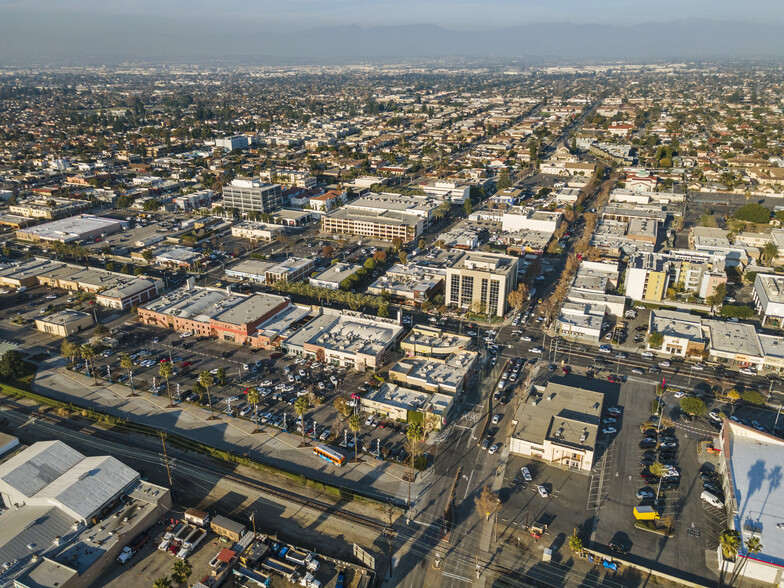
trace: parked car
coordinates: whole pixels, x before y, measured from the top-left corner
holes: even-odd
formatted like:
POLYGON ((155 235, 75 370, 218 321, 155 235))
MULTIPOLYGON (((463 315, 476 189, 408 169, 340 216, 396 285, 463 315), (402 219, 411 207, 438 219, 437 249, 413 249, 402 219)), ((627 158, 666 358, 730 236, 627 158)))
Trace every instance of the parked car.
POLYGON ((532 477, 528 468, 526 467, 521 467, 521 472, 525 481, 527 482, 531 482, 532 481, 532 477))

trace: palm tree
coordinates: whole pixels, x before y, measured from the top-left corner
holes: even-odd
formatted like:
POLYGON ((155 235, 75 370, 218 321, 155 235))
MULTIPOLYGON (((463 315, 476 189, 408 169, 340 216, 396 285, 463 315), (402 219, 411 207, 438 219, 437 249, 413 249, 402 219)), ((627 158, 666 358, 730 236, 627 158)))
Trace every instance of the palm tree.
POLYGON ((165 577, 163 577, 155 580, 153 584, 153 588, 172 588, 171 580, 165 577))
POLYGON ((667 468, 660 462, 656 460, 649 468, 650 473, 658 478, 659 480, 656 493, 656 500, 658 505, 659 496, 661 488, 662 479, 667 472, 667 468))
POLYGON ((719 586, 723 586, 723 582, 725 571, 726 561, 735 560, 739 551, 741 544, 741 540, 740 533, 736 530, 726 529, 721 532, 719 540, 722 556, 722 564, 720 573, 719 586))
POLYGON ((296 414, 301 417, 302 435, 302 440, 303 446, 306 444, 305 439, 305 431, 306 429, 304 416, 308 409, 309 405, 307 398, 305 396, 301 396, 295 401, 294 407, 296 414))
POLYGON ((164 378, 165 378, 166 382, 167 393, 169 400, 169 408, 173 407, 172 398, 170 392, 169 379, 173 374, 173 370, 170 360, 169 362, 159 363, 159 375, 164 378))
POLYGON ((192 572, 192 567, 184 560, 176 559, 173 565, 173 569, 172 578, 176 581, 181 584, 185 583, 192 572))
POLYGON ((79 349, 81 357, 87 362, 94 378, 94 385, 98 385, 97 376, 94 370, 93 361, 92 361, 95 356, 95 351, 93 347, 90 343, 83 343, 79 349))
POLYGON ((361 418, 358 414, 352 414, 348 420, 349 429, 353 432, 354 436, 355 454, 355 461, 359 461, 358 460, 357 434, 361 428, 362 425, 361 418))
POLYGON ((410 473, 408 481, 408 507, 410 510, 411 500, 411 482, 414 476, 414 472, 415 458, 419 448, 419 441, 423 439, 424 433, 421 423, 409 423, 406 429, 407 444, 410 455, 410 459, 409 463, 410 467, 410 473))
POLYGON ((129 354, 125 353, 120 356, 120 368, 127 370, 131 386, 131 395, 134 396, 135 394, 133 383, 133 362, 129 354))
POLYGON ((760 553, 762 550, 762 545, 758 537, 753 536, 746 540, 746 554, 735 568, 729 582, 730 587, 735 581, 739 577, 741 572, 747 563, 750 556, 760 553))
POLYGON ((214 382, 212 375, 209 371, 203 370, 205 371, 200 372, 198 379, 199 384, 205 389, 207 395, 210 408, 211 415, 210 420, 214 419, 214 412, 210 393, 209 392, 209 388, 214 382))
POLYGON ((258 404, 260 399, 259 390, 255 387, 250 387, 247 393, 247 402, 254 406, 254 419, 256 427, 255 428, 255 432, 258 432, 259 429, 258 424, 258 404))
POLYGON ((762 250, 762 254, 765 259, 769 262, 776 258, 779 252, 777 246, 772 242, 768 242, 763 246, 762 250))

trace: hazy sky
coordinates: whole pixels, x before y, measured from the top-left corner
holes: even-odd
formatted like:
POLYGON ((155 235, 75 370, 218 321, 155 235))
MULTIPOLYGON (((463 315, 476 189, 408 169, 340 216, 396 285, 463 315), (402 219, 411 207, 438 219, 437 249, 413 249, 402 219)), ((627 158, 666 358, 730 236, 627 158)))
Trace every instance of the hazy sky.
POLYGON ((640 22, 697 18, 772 23, 784 23, 784 3, 780 0, 658 0, 654 2, 637 0, 394 0, 214 0, 0 0, 0 22, 4 17, 21 18, 32 25, 35 21, 79 18, 89 22, 122 21, 123 17, 143 15, 156 18, 210 21, 221 28, 240 18, 244 23, 255 22, 262 29, 285 25, 299 29, 327 25, 354 24, 368 26, 377 25, 430 23, 454 29, 489 28, 544 22, 635 24, 640 22))
POLYGON ((341 57, 448 56, 460 55, 559 56, 576 59, 598 57, 614 59, 747 56, 780 59, 784 54, 784 0, 463 0, 0 0, 0 64, 93 63, 149 60, 178 61, 234 59, 253 61, 295 58, 315 61, 341 57), (372 30, 330 29, 344 24, 371 27, 382 25, 436 25, 428 27, 372 30), (519 25, 527 28, 502 35, 494 31, 519 25), (543 23, 562 23, 559 27, 538 26, 543 23), (311 29, 318 29, 310 34, 294 34, 311 29))

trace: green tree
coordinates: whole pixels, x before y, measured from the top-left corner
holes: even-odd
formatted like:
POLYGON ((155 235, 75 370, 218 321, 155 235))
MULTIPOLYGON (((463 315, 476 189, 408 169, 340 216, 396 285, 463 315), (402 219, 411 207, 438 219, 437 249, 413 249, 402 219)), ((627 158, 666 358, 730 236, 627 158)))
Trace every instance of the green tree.
POLYGON ((93 360, 96 354, 93 346, 89 343, 83 343, 80 348, 80 354, 82 358, 87 362, 94 378, 94 385, 98 385, 97 376, 94 369, 93 360))
POLYGON ((466 199, 463 205, 463 208, 466 215, 470 215, 472 213, 473 209, 472 202, 468 199, 466 199))
POLYGON ((348 401, 345 397, 341 396, 337 396, 334 401, 333 404, 336 410, 343 418, 347 418, 351 415, 353 410, 348 401))
POLYGON ((407 255, 406 251, 402 250, 400 250, 398 255, 400 263, 402 264, 406 264, 407 262, 407 255))
POLYGON ((351 414, 348 420, 349 429, 353 432, 354 438, 355 457, 355 461, 359 460, 358 459, 358 451, 357 434, 360 430, 362 425, 361 418, 358 414, 351 414))
POLYGON ((198 377, 198 382, 204 389, 207 396, 211 414, 210 420, 214 419, 214 411, 211 397, 209 389, 214 383, 212 375, 209 371, 203 370, 198 377))
POLYGON ((255 387, 249 387, 247 394, 247 402, 254 406, 254 412, 255 430, 258 431, 259 430, 258 423, 258 404, 260 400, 260 395, 258 389, 255 387))
POLYGON ((767 242, 763 247, 761 251, 763 259, 764 259, 770 264, 777 257, 779 253, 778 248, 773 242, 767 242))
POLYGON ((720 283, 715 286, 712 294, 706 298, 706 302, 710 305, 711 309, 711 313, 713 313, 715 307, 721 306, 727 293, 727 288, 726 283, 720 283))
POLYGON ((300 396, 295 402, 294 407, 296 414, 301 417, 302 437, 302 442, 303 446, 306 445, 305 434, 306 429, 305 418, 304 416, 307 412, 309 408, 309 404, 308 400, 306 396, 300 396))
POLYGON ((754 203, 750 203, 741 207, 734 213, 734 219, 756 223, 767 223, 770 221, 772 214, 771 210, 759 204, 754 203))
POLYGON ((120 367, 126 370, 128 374, 131 387, 131 394, 135 396, 135 392, 133 386, 133 362, 129 354, 125 353, 120 356, 120 367))
POLYGON ((712 214, 705 214, 700 217, 700 226, 705 227, 713 228, 717 228, 718 226, 715 216, 712 214))
POLYGON ((226 382, 226 371, 225 367, 221 366, 218 370, 216 374, 217 380, 220 386, 225 386, 226 382))
POLYGON ((579 554, 583 552, 583 542, 576 534, 569 537, 569 546, 572 552, 579 554))
POLYGON ((73 342, 66 338, 61 344, 60 352, 63 357, 68 357, 72 364, 79 352, 79 348, 77 344, 73 342))
POLYGON ((167 393, 169 400, 169 408, 173 407, 172 397, 170 390, 169 379, 173 374, 173 370, 171 362, 164 362, 159 364, 159 376, 165 378, 166 384, 167 393))
POLYGON ((148 211, 157 211, 161 206, 160 202, 156 198, 151 198, 144 201, 143 210, 148 211))
POLYGON ((166 577, 162 577, 155 580, 153 584, 153 588, 172 588, 172 584, 170 579, 166 577))
POLYGON ((375 261, 371 258, 367 258, 365 262, 364 263, 364 268, 368 271, 372 271, 375 269, 376 265, 375 261))
POLYGON ((172 578, 177 582, 181 584, 186 583, 188 579, 192 572, 191 566, 184 560, 176 559, 173 565, 173 569, 172 578))
POLYGON ((147 263, 151 262, 154 256, 152 251, 148 249, 146 249, 142 251, 142 257, 147 263))
POLYGON ((15 350, 9 350, 0 357, 0 376, 7 379, 15 379, 25 375, 27 368, 25 363, 22 358, 21 354, 15 350))
POLYGON ((648 340, 648 344, 650 348, 657 349, 661 349, 663 342, 663 334, 657 331, 652 331, 649 335, 648 340))
POLYGON ((742 392, 741 397, 745 403, 754 405, 761 406, 765 405, 766 401, 766 397, 762 394, 755 390, 747 389, 742 392))
POLYGON ((704 415, 707 409, 705 404, 701 399, 691 396, 683 396, 679 402, 681 411, 685 412, 685 413, 696 417, 700 417, 704 415))

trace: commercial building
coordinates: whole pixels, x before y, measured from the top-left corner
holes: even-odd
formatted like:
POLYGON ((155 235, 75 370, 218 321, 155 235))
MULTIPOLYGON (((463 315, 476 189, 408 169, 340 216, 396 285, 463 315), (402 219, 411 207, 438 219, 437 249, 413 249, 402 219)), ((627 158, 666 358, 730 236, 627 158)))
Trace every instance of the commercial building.
POLYGON ((573 375, 552 378, 544 388, 536 389, 521 401, 514 418, 514 429, 511 436, 510 453, 536 458, 555 466, 588 474, 593 466, 605 394, 614 384, 573 375))
POLYGON ((274 262, 251 259, 244 260, 225 270, 226 277, 241 280, 249 281, 262 284, 270 284, 280 280, 292 282, 302 280, 309 276, 315 266, 311 259, 291 257, 282 262, 274 262))
POLYGON ((285 231, 283 226, 259 222, 245 221, 232 226, 231 233, 233 237, 245 238, 254 241, 272 242, 285 231))
POLYGON ((702 298, 712 295, 716 287, 727 280, 723 256, 702 252, 683 250, 673 250, 666 253, 653 253, 647 252, 635 254, 629 262, 626 275, 626 295, 634 300, 658 302, 666 297, 668 289, 677 287, 687 292, 691 292, 702 298))
POLYGON ((93 317, 91 314, 72 310, 62 310, 46 316, 35 319, 36 329, 59 337, 67 337, 74 333, 79 332, 93 325, 93 317))
POLYGON ((387 295, 397 301, 417 305, 429 300, 435 295, 443 290, 446 273, 445 269, 435 267, 431 268, 426 266, 411 263, 406 265, 396 264, 387 270, 386 274, 380 277, 369 286, 367 292, 374 295, 387 295))
POLYGON ((249 148, 250 144, 250 140, 248 136, 244 135, 234 135, 221 138, 215 139, 215 146, 229 151, 249 148))
POLYGON ((406 388, 386 381, 379 387, 366 393, 360 401, 360 406, 363 411, 383 417, 407 422, 412 420, 413 414, 418 422, 421 414, 421 422, 431 430, 439 430, 447 423, 448 415, 453 405, 454 397, 436 393, 427 393, 406 388))
POLYGON ((165 246, 155 250, 153 259, 156 264, 189 269, 194 268, 199 261, 203 258, 203 254, 199 251, 193 248, 180 246, 165 246))
POLYGON ((779 325, 784 317, 784 276, 780 276, 773 274, 758 273, 755 279, 753 293, 753 298, 757 309, 763 316, 763 324, 770 319, 774 319, 779 325))
POLYGON ((721 548, 717 549, 718 567, 725 566, 725 574, 732 575, 737 566, 743 565, 741 585, 750 582, 774 586, 781 585, 784 580, 784 493, 784 486, 780 482, 780 473, 784 468, 784 442, 779 438, 740 424, 725 418, 719 437, 720 461, 719 467, 725 499, 725 507, 729 527, 739 532, 741 537, 739 552, 734 561, 722 562, 721 548), (759 541, 761 551, 752 554, 748 552, 747 543, 752 536, 759 541))
POLYGON ((37 219, 53 220, 77 214, 87 209, 92 205, 89 201, 55 197, 48 198, 34 198, 22 201, 16 204, 9 205, 9 213, 25 217, 37 219))
POLYGON ((458 397, 463 391, 467 383, 474 374, 478 353, 470 351, 461 350, 453 353, 442 359, 431 357, 409 357, 400 360, 389 368, 389 379, 406 387, 433 393, 439 393, 458 397))
MULTIPOLYGON (((744 323, 707 319, 703 319, 702 324, 710 343, 709 348, 710 359, 736 367, 755 367, 762 370, 766 363, 766 351, 760 336, 753 325, 744 323)), ((782 337, 765 336, 769 349, 769 353, 780 356, 781 352, 776 349, 784 349, 782 337)), ((777 357, 772 357, 773 363, 778 363, 777 357)))
POLYGON ((111 308, 126 309, 155 298, 162 286, 155 278, 135 277, 96 268, 88 268, 45 259, 35 258, 0 270, 0 284, 17 288, 24 286, 30 287, 38 284, 73 291, 91 292, 96 294, 96 303, 111 308))
POLYGON ((182 332, 186 331, 200 336, 213 337, 242 345, 251 343, 250 339, 256 332, 257 327, 289 306, 288 298, 267 294, 240 295, 224 290, 194 286, 192 278, 188 284, 149 304, 139 307, 138 312, 139 321, 144 324, 171 329, 182 332))
POLYGON ((209 190, 203 190, 173 198, 172 202, 178 208, 185 211, 189 211, 204 207, 209 207, 214 196, 214 191, 207 189, 209 190))
POLYGON ((517 287, 518 273, 518 258, 494 253, 469 252, 464 254, 453 266, 447 269, 446 282, 446 305, 497 316, 503 316, 506 310, 508 294, 517 287))
POLYGON ((502 217, 502 229, 506 232, 515 232, 524 230, 542 232, 553 234, 557 228, 562 218, 561 212, 555 212, 539 210, 529 207, 512 207, 509 211, 505 212, 502 217))
POLYGON ((84 241, 115 233, 127 228, 127 221, 123 221, 90 215, 78 215, 23 229, 16 232, 17 239, 36 242, 42 241, 49 242, 59 241, 65 243, 84 241))
POLYGON ((420 189, 427 195, 436 197, 442 200, 448 201, 457 205, 462 205, 466 199, 470 199, 470 186, 453 181, 438 180, 433 182, 424 182, 419 185, 420 189))
POLYGON ((579 339, 596 342, 600 342, 606 315, 606 306, 602 304, 583 303, 566 301, 562 305, 556 321, 556 326, 560 334, 566 338, 579 339))
POLYGON ((424 326, 414 326, 409 333, 401 342, 401 349, 409 356, 421 356, 446 357, 452 354, 460 352, 468 348, 472 341, 471 337, 446 332, 439 328, 424 326))
POLYGON ((319 316, 306 324, 283 342, 282 347, 289 353, 332 364, 359 370, 379 368, 382 364, 388 352, 395 348, 405 330, 393 320, 366 316, 360 313, 323 308, 319 316))
POLYGON ((313 287, 325 288, 333 290, 337 290, 343 280, 354 274, 362 266, 358 264, 354 264, 338 262, 331 265, 321 272, 316 275, 309 278, 309 282, 313 287))
POLYGON ((651 347, 649 336, 646 348, 650 351, 683 357, 693 357, 700 358, 705 350, 706 346, 706 341, 703 335, 701 318, 684 312, 661 310, 652 310, 649 319, 649 334, 656 332, 662 334, 662 343, 660 347, 651 347))
POLYGON ((93 585, 99 577, 115 560, 124 547, 158 520, 171 505, 169 490, 140 480, 140 474, 110 456, 87 457, 60 441, 44 441, 35 443, 0 464, 0 493, 5 507, 0 513, 0 560, 12 564, 3 572, 3 581, 20 588, 81 588, 93 585))
POLYGON ((254 211, 270 213, 279 210, 282 204, 281 199, 281 185, 264 183, 260 179, 242 178, 236 178, 228 185, 223 188, 223 208, 235 208, 242 214, 254 211))

